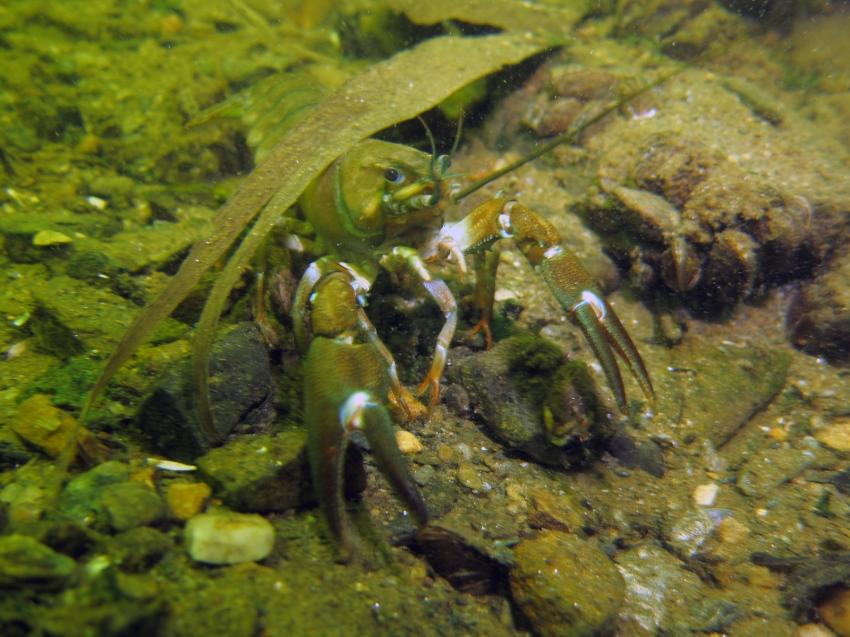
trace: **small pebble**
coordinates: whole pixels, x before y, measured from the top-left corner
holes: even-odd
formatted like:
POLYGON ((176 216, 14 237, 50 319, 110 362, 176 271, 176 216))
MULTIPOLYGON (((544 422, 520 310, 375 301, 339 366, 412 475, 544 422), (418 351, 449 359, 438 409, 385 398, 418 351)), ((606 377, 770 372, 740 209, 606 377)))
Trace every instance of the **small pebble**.
POLYGON ((71 243, 72 239, 63 233, 52 230, 42 230, 35 234, 32 240, 33 246, 43 247, 55 245, 61 245, 71 243))
POLYGON ((717 536, 722 542, 730 544, 736 544, 745 540, 749 533, 749 528, 745 525, 738 521, 733 517, 727 517, 721 521, 716 530, 717 536))
POLYGON ((211 488, 206 483, 174 482, 169 485, 166 494, 166 500, 172 517, 185 522, 199 513, 211 495, 211 488))
POLYGON ((192 560, 213 564, 232 564, 262 560, 271 553, 274 542, 274 528, 264 517, 254 514, 244 514, 228 512, 199 514, 188 521, 184 534, 187 550, 192 560))
POLYGON ((413 480, 420 486, 424 486, 432 479, 436 472, 432 466, 428 465, 423 465, 415 470, 413 473, 413 480))
POLYGON ((396 441, 402 454, 413 454, 422 451, 423 445, 413 433, 405 430, 398 430, 396 433, 396 441))
POLYGON ((494 296, 494 301, 501 302, 509 300, 514 300, 518 299, 518 295, 513 291, 508 289, 500 288, 495 291, 494 296))
POLYGON ((463 462, 458 466, 457 473, 457 479, 462 485, 474 491, 482 491, 484 488, 484 483, 476 468, 471 463, 463 462))
POLYGON ((850 451, 850 419, 840 419, 815 432, 814 437, 822 444, 836 451, 850 451))
POLYGON ((713 506, 719 491, 719 486, 714 483, 708 483, 697 486, 694 491, 693 496, 695 503, 700 506, 713 506))
POLYGON ((455 451, 449 446, 441 442, 437 449, 437 456, 441 463, 450 463, 455 461, 455 451))

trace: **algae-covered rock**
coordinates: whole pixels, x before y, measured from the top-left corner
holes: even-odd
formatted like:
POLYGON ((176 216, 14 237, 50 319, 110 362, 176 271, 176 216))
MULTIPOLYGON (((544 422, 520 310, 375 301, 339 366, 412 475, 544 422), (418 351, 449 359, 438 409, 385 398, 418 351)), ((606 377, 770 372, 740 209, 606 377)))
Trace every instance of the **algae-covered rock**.
POLYGON ((210 356, 209 388, 214 428, 217 436, 215 440, 209 440, 201 426, 196 411, 190 360, 183 360, 165 373, 139 408, 137 424, 151 440, 154 446, 169 457, 185 461, 190 461, 219 443, 238 427, 252 432, 267 425, 272 417, 272 381, 267 348, 256 325, 251 323, 242 323, 230 330, 213 346, 210 356))
POLYGON ((536 633, 544 637, 590 637, 605 633, 613 628, 619 610, 623 602, 625 590, 624 581, 613 562, 594 543, 581 540, 575 536, 555 531, 545 531, 535 538, 522 541, 515 549, 516 564, 510 573, 510 583, 513 599, 536 633))
POLYGON ((185 541, 189 555, 193 560, 213 564, 235 564, 245 562, 262 560, 270 554, 274 544, 274 528, 264 517, 254 514, 243 514, 226 512, 200 514, 188 521, 185 530, 185 541))
POLYGON ((173 541, 161 531, 147 527, 137 527, 116 535, 109 546, 109 553, 115 563, 125 572, 136 573, 148 571, 163 559, 174 547, 173 541))
POLYGON ((20 535, 9 535, 0 538, 0 587, 39 587, 48 588, 61 587, 73 573, 76 567, 75 560, 54 551, 31 537, 20 535))
POLYGON ((456 361, 449 373, 464 386, 488 430, 499 440, 545 464, 567 467, 583 459, 587 449, 584 444, 597 433, 607 420, 604 405, 597 395, 593 382, 582 364, 574 361, 567 362, 560 348, 542 337, 526 334, 502 340, 491 350, 474 354, 456 361))
POLYGON ((25 401, 20 405, 11 424, 13 431, 26 441, 51 457, 56 457, 61 453, 77 425, 75 419, 68 413, 54 406, 48 397, 42 394, 36 394, 25 401))
MULTIPOLYGON (((108 352, 114 349, 126 327, 128 318, 138 312, 138 307, 125 299, 105 289, 90 286, 69 276, 62 275, 51 278, 32 289, 35 306, 28 326, 33 332, 40 348, 64 360, 93 349, 102 352, 108 352)), ((186 330, 185 326, 170 319, 160 324, 156 336, 157 340, 172 340, 186 330)))
MULTIPOLYGON (((746 343, 737 344, 723 339, 698 337, 685 339, 675 350, 676 361, 686 362, 688 368, 695 370, 694 378, 686 385, 684 397, 689 425, 689 434, 699 440, 709 440, 717 447, 722 446, 758 411, 766 406, 784 385, 791 358, 787 351, 746 343)), ((669 403, 670 410, 679 408, 669 403)))
POLYGON ((117 531, 122 531, 154 523, 164 518, 166 512, 164 503, 155 490, 139 482, 125 482, 106 486, 98 496, 111 527, 117 531))
POLYGON ((101 464, 71 479, 61 493, 58 505, 59 510, 70 518, 87 526, 101 526, 107 523, 106 515, 99 498, 102 491, 107 486, 128 481, 130 474, 130 468, 126 464, 115 461, 109 461, 101 464))
POLYGON ((166 512, 165 506, 156 491, 142 483, 130 481, 130 470, 127 465, 114 461, 109 461, 73 478, 61 493, 58 506, 61 512, 84 526, 102 529, 110 528, 115 530, 122 531, 156 522, 164 517, 166 512))
POLYGON ((211 451, 197 460, 201 472, 210 482, 217 497, 230 507, 239 511, 260 512, 281 511, 293 508, 311 499, 306 456, 306 432, 302 429, 288 429, 278 434, 239 437, 218 448, 211 451))

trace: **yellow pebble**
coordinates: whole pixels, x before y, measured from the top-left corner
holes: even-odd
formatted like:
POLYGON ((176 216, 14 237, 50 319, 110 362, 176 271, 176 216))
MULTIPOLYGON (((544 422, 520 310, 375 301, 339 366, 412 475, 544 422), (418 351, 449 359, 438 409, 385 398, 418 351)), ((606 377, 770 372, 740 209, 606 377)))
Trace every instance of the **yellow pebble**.
POLYGON ((211 494, 211 489, 206 483, 172 482, 167 489, 166 498, 172 516, 179 520, 185 521, 199 513, 211 494))
POLYGON ((138 482, 152 488, 155 488, 155 472, 154 467, 145 467, 133 472, 128 479, 133 482, 138 482))
POLYGON ((396 441, 400 450, 404 454, 411 454, 420 452, 423 448, 422 444, 416 436, 410 432, 405 430, 398 430, 396 433, 396 441))
POLYGON ((814 437, 822 444, 836 451, 850 451, 850 419, 846 418, 836 420, 831 424, 815 432, 814 437))
POLYGON ((38 247, 42 247, 67 244, 72 242, 71 238, 62 232, 51 230, 42 230, 35 234, 32 240, 32 244, 38 247))
POLYGON ((77 148, 81 153, 94 155, 100 153, 102 146, 101 140, 98 136, 91 134, 86 134, 80 141, 77 148))
POLYGON ((773 439, 779 442, 785 442, 788 438, 788 432, 784 428, 780 427, 773 427, 768 431, 768 435, 773 439))
POLYGON ((449 463, 455 461, 455 451, 448 445, 444 444, 440 444, 437 449, 437 455, 439 460, 443 463, 449 463))
POLYGON ((717 530, 718 537, 722 542, 730 544, 737 544, 744 540, 749 535, 749 528, 732 517, 727 517, 718 525, 717 530))

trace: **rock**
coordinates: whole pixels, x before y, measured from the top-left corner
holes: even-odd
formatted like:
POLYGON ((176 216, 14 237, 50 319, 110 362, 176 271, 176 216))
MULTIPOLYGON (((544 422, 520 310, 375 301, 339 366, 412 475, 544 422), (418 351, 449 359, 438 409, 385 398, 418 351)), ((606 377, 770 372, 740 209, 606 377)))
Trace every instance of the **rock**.
POLYGON ((647 544, 627 551, 617 556, 617 565, 626 585, 625 600, 619 617, 618 630, 620 634, 638 637, 654 637, 659 634, 674 635, 691 634, 691 628, 697 625, 696 610, 709 593, 709 588, 693 573, 684 569, 685 564, 657 545, 647 544))
POLYGON ((396 433, 396 441, 402 454, 413 454, 422 451, 423 446, 419 439, 411 432, 404 430, 398 430, 396 433))
POLYGON ((493 550, 493 545, 471 531, 469 526, 454 518, 448 517, 430 524, 421 530, 416 537, 414 548, 424 555, 435 572, 445 579, 457 590, 475 595, 495 594, 500 591, 510 563, 510 556, 493 550))
POLYGON ((482 492, 485 488, 485 484, 478 469, 472 463, 466 462, 461 462, 457 468, 456 474, 458 482, 467 488, 475 492, 482 492))
POLYGON ((110 461, 101 464, 84 473, 77 476, 70 480, 61 493, 58 505, 59 510, 71 519, 85 526, 96 527, 105 527, 107 523, 106 514, 100 501, 100 494, 103 488, 109 485, 125 482, 129 479, 130 469, 126 464, 115 461, 110 461))
MULTIPOLYGON (((750 497, 763 497, 772 494, 783 485, 817 463, 819 454, 805 449, 800 449, 786 445, 779 445, 760 450, 742 463, 737 472, 736 479, 736 486, 741 493, 750 497)), ((827 453, 821 449, 820 454, 827 453)))
POLYGON ((530 494, 531 506, 528 515, 529 525, 534 528, 549 529, 567 532, 575 532, 583 526, 585 522, 583 508, 574 494, 561 492, 556 494, 543 489, 539 488, 530 494))
POLYGON ((737 544, 742 542, 747 539, 750 531, 748 527, 733 517, 727 517, 722 520, 716 529, 717 537, 721 542, 729 544, 737 544))
POLYGON ((706 483, 698 485, 694 490, 693 495, 694 503, 700 506, 712 506, 714 503, 721 487, 715 483, 706 483))
POLYGON ((165 506, 156 491, 141 483, 135 482, 126 482, 106 486, 100 494, 100 500, 111 527, 118 531, 122 531, 155 523, 165 517, 165 506))
POLYGON ((26 448, 20 438, 8 429, 4 428, 0 430, 0 472, 14 469, 25 464, 34 457, 35 451, 26 448))
POLYGON ((174 547, 172 540, 161 531, 147 527, 138 527, 119 534, 112 541, 110 545, 110 555, 123 572, 140 573, 149 570, 163 559, 174 547))
MULTIPOLYGON (((35 304, 29 324, 36 338, 39 348, 64 360, 90 350, 109 352, 114 350, 125 331, 129 319, 139 312, 138 306, 103 288, 90 286, 84 282, 65 275, 53 277, 33 288, 32 293, 35 304)), ((166 319, 157 326, 151 340, 157 341, 172 340, 187 330, 186 326, 173 319, 166 319)))
POLYGON ((530 623, 534 632, 544 637, 590 637, 611 630, 624 599, 625 587, 623 579, 613 562, 594 543, 581 540, 574 536, 556 531, 545 531, 535 538, 524 540, 516 547, 514 554, 516 563, 510 574, 510 586, 515 603, 530 623))
MULTIPOLYGON (((53 458, 57 457, 62 451, 77 425, 76 420, 67 412, 54 406, 48 396, 41 394, 36 394, 21 403, 11 424, 12 430, 24 440, 53 458)), ((80 432, 79 444, 84 444, 92 437, 89 431, 83 428, 80 432)))
POLYGON ((836 451, 845 452, 850 451, 850 418, 842 417, 836 419, 828 425, 815 431, 814 436, 820 443, 836 451))
POLYGON ((477 353, 455 361, 449 372, 453 379, 462 383, 472 400, 475 409, 492 435, 512 447, 545 464, 567 468, 583 461, 590 447, 588 440, 599 434, 607 421, 604 407, 584 366, 577 362, 567 362, 558 347, 544 338, 529 333, 499 341, 491 350, 477 353), (544 425, 544 410, 549 410, 551 426, 544 425))
POLYGON ((717 526, 724 516, 722 510, 696 508, 678 512, 676 515, 671 514, 665 521, 663 532, 665 540, 677 555, 683 559, 689 558, 697 554, 709 539, 717 526))
POLYGON ((634 439, 622 429, 614 432, 605 442, 605 449, 621 462, 624 466, 630 469, 638 468, 657 478, 663 477, 666 469, 662 449, 658 444, 651 440, 639 442, 634 439))
POLYGON ((33 246, 42 247, 68 244, 72 242, 71 238, 65 234, 54 230, 42 230, 35 234, 32 240, 33 246))
POLYGON ((0 537, 0 586, 9 587, 61 588, 77 568, 74 560, 51 549, 28 536, 14 534, 0 537))
POLYGON ((109 528, 122 531, 156 522, 163 518, 166 512, 165 506, 156 491, 142 483, 129 481, 131 476, 129 467, 123 463, 111 461, 102 464, 74 478, 67 484, 60 497, 59 504, 60 511, 75 521, 85 526, 104 530, 109 528))
POLYGON ((838 361, 846 361, 850 356, 850 288, 846 285, 850 274, 850 256, 846 252, 835 258, 828 269, 811 283, 803 288, 796 297, 788 313, 788 322, 793 343, 805 352, 838 361))
MULTIPOLYGON (((766 406, 784 385, 790 361, 789 353, 749 343, 738 345, 718 338, 698 337, 687 337, 674 349, 676 361, 687 361, 688 367, 697 370, 694 381, 688 384, 684 398, 687 404, 688 434, 697 440, 710 440, 716 448, 720 448, 758 411, 766 406)), ((659 410, 669 414, 677 413, 680 406, 662 397, 659 410)))
POLYGON ((238 511, 257 512, 281 511, 293 508, 312 500, 306 456, 306 430, 293 428, 274 435, 245 436, 233 440, 222 447, 213 450, 197 460, 200 471, 212 486, 215 493, 226 505, 238 511))
POLYGON ((256 325, 243 322, 216 340, 210 353, 209 366, 209 390, 215 436, 210 440, 201 427, 196 413, 190 360, 181 361, 164 374, 141 405, 136 419, 137 425, 150 439, 154 446, 169 457, 188 462, 220 443, 235 430, 255 432, 268 424, 273 417, 273 388, 267 348, 256 325))
POLYGON ((245 562, 262 560, 270 554, 274 544, 274 528, 264 517, 254 514, 243 514, 226 512, 200 514, 189 520, 186 526, 184 536, 189 555, 193 560, 213 564, 235 564, 245 562))
POLYGON ((166 495, 166 500, 171 516, 178 520, 185 521, 198 514, 209 498, 212 492, 211 488, 204 482, 173 482, 167 486, 166 495))

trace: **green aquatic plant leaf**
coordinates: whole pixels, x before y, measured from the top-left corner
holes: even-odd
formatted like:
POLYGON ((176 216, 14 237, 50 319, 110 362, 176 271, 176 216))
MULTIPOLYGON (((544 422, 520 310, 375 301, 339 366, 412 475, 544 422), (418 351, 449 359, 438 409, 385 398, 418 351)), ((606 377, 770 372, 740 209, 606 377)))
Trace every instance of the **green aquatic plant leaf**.
MULTIPOLYGON (((157 324, 171 313, 200 279, 227 250, 264 207, 269 204, 228 264, 212 293, 202 316, 201 342, 207 343, 220 313, 223 300, 238 275, 284 210, 293 204, 308 183, 336 158, 360 141, 384 128, 413 117, 434 106, 464 85, 508 65, 517 63, 546 48, 546 42, 517 33, 468 38, 447 36, 432 39, 373 66, 351 79, 284 137, 257 168, 244 180, 237 191, 217 214, 215 233, 194 246, 176 274, 158 298, 134 320, 106 364, 85 405, 80 421, 116 372, 149 336, 157 324)), ((59 464, 65 468, 73 456, 72 444, 59 464)))
POLYGON ((426 3, 419 0, 388 0, 388 5, 391 9, 402 12, 412 21, 419 24, 430 25, 443 23, 449 20, 455 20, 471 24, 486 25, 509 31, 524 31, 562 38, 568 37, 574 25, 588 13, 590 3, 586 0, 575 0, 561 7, 557 7, 535 4, 519 0, 465 0, 461 2, 454 0, 430 0, 426 3))

